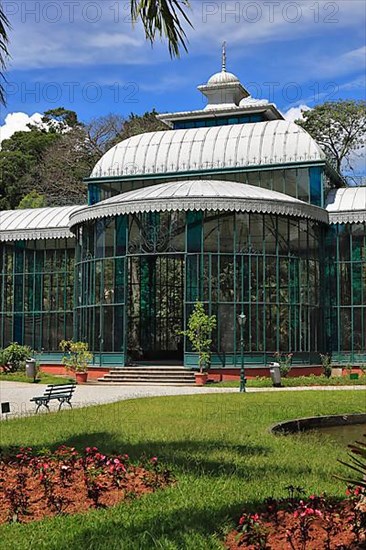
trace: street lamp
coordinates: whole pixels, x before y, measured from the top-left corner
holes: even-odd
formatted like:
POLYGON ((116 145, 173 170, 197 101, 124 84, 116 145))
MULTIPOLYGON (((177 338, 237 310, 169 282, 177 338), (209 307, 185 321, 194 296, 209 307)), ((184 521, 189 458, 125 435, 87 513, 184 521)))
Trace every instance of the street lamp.
POLYGON ((246 392, 246 380, 245 376, 244 357, 244 327, 246 320, 246 315, 242 312, 238 317, 238 321, 240 328, 240 340, 241 358, 240 381, 240 392, 246 392))

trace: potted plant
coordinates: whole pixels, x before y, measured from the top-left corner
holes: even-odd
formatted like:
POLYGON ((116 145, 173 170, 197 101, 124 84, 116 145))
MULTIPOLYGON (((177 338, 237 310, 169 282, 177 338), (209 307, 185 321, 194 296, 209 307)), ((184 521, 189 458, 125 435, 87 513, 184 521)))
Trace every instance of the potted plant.
POLYGON ((207 371, 210 363, 212 338, 211 337, 212 332, 216 327, 216 316, 214 315, 210 316, 206 314, 203 303, 198 301, 197 301, 193 311, 189 317, 187 330, 178 332, 180 334, 186 336, 191 343, 193 351, 198 352, 199 362, 199 372, 195 373, 196 384, 199 386, 203 386, 207 381, 208 376, 207 371))
POLYGON ((278 351, 274 353, 274 355, 275 361, 278 362, 280 370, 281 377, 286 378, 289 374, 292 368, 292 363, 293 353, 282 353, 278 351))
POLYGON ((64 352, 63 363, 67 370, 75 373, 76 383, 81 384, 86 383, 88 374, 88 364, 93 357, 92 353, 88 350, 88 344, 83 342, 74 342, 71 340, 65 341, 65 340, 60 343, 60 349, 64 352))

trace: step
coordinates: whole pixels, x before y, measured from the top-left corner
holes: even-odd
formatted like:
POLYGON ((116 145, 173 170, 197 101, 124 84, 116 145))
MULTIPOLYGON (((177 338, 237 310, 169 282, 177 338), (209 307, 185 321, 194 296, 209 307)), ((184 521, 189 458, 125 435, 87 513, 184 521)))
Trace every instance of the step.
POLYGON ((167 382, 169 383, 163 382, 117 382, 113 381, 107 382, 102 378, 98 378, 98 385, 109 386, 141 386, 146 387, 152 386, 181 387, 179 388, 196 386, 192 383, 193 384, 187 383, 183 384, 179 382, 167 382))
POLYGON ((132 380, 137 379, 143 379, 150 380, 148 379, 165 380, 194 380, 194 376, 173 376, 169 375, 165 376, 153 376, 144 374, 134 375, 130 375, 121 373, 119 374, 106 374, 103 378, 110 379, 116 379, 114 378, 123 379, 128 379, 132 380))

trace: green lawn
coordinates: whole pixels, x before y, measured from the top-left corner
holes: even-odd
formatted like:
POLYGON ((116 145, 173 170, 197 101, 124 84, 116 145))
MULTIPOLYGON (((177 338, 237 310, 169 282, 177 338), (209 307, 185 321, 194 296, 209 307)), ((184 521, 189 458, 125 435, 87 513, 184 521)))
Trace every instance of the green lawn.
POLYGON ((66 444, 81 449, 87 445, 98 446, 102 451, 128 453, 135 460, 144 452, 149 456, 157 455, 177 476, 177 484, 170 488, 108 510, 99 510, 80 515, 59 517, 27 525, 8 525, 0 527, 0 549, 45 549, 50 550, 71 549, 112 550, 189 549, 194 550, 223 548, 221 542, 226 530, 231 528, 245 505, 255 508, 265 497, 287 495, 284 487, 291 484, 303 486, 309 493, 326 491, 334 495, 343 495, 345 487, 342 482, 333 478, 332 474, 346 471, 336 460, 346 457, 346 450, 338 446, 328 436, 320 445, 316 435, 290 436, 272 436, 267 427, 278 421, 309 415, 364 412, 366 404, 364 391, 311 392, 203 395, 144 399, 7 421, 1 424, 1 446, 30 445, 38 449, 66 444))
MULTIPOLYGON (((65 384, 71 382, 75 382, 75 378, 70 377, 66 376, 56 376, 49 374, 41 372, 37 376, 38 383, 47 384, 65 384)), ((10 373, 8 374, 0 373, 0 381, 18 382, 33 383, 33 379, 27 377, 24 373, 19 372, 15 373, 10 373)))
MULTIPOLYGON (((312 375, 308 376, 282 378, 282 385, 285 387, 310 386, 341 386, 362 385, 366 385, 366 375, 360 376, 357 380, 351 379, 349 375, 337 377, 328 378, 324 376, 319 376, 312 375)), ((247 384, 248 387, 272 387, 272 383, 271 378, 265 377, 257 377, 252 379, 248 379, 247 384)), ((219 387, 239 387, 239 381, 223 381, 225 382, 209 383, 211 385, 219 387)))

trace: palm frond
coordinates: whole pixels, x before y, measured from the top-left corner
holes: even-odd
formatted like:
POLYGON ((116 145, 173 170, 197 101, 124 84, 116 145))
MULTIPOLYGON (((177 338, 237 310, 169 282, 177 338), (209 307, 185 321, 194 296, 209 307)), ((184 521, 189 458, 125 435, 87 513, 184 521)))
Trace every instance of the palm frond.
POLYGON ((361 475, 357 478, 351 478, 338 476, 334 476, 347 482, 352 485, 356 486, 360 486, 366 489, 366 444, 361 441, 356 441, 355 443, 348 446, 352 454, 348 453, 349 461, 347 462, 341 460, 337 461, 361 475))
POLYGON ((9 57, 8 44, 8 30, 11 28, 10 23, 3 10, 3 8, 0 4, 0 105, 1 104, 5 105, 5 91, 3 83, 1 81, 5 81, 4 70, 5 72, 7 59, 9 57))
POLYGON ((180 20, 184 20, 188 25, 193 27, 186 13, 185 8, 190 8, 189 0, 131 0, 131 10, 132 20, 134 23, 141 19, 144 29, 146 38, 152 43, 156 40, 156 35, 167 38, 169 52, 172 57, 179 57, 181 47, 187 52, 187 37, 180 20))

